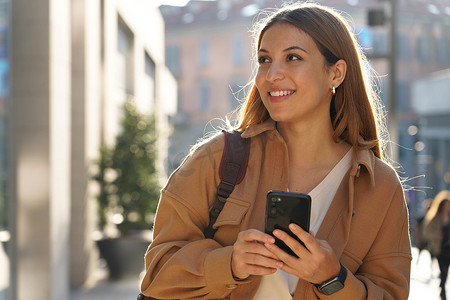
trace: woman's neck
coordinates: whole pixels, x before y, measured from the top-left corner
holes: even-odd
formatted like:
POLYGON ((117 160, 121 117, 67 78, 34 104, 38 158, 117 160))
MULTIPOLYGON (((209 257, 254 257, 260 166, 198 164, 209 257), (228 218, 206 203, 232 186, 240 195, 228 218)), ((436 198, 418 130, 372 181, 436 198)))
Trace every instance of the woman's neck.
POLYGON ((315 126, 303 126, 283 123, 279 123, 277 126, 278 130, 283 137, 288 147, 290 164, 299 165, 307 168, 324 164, 327 165, 336 163, 350 148, 350 146, 344 142, 335 142, 332 136, 333 132, 331 125, 325 126, 319 124, 315 126))
POLYGON ((351 147, 350 145, 344 142, 335 142, 332 137, 332 131, 331 124, 328 128, 319 124, 302 128, 302 126, 283 123, 277 125, 278 130, 283 137, 287 145, 289 161, 289 175, 288 186, 290 191, 308 193, 321 182, 334 167, 338 163, 351 147))

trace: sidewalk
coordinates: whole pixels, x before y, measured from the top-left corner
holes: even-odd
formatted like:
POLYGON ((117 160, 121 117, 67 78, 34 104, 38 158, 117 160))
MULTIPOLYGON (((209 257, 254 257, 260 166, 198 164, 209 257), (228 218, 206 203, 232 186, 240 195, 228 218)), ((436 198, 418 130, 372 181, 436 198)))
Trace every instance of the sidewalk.
MULTIPOLYGON (((430 300, 439 300, 440 298, 439 294, 440 290, 439 285, 440 281, 439 276, 440 273, 438 264, 435 258, 432 262, 429 252, 423 250, 418 260, 418 248, 412 248, 413 259, 411 269, 411 287, 409 300, 421 300, 425 299, 430 300)), ((446 289, 448 295, 450 295, 450 280, 447 280, 446 289)))
POLYGON ((99 267, 86 287, 71 290, 70 300, 97 300, 101 299, 116 300, 135 300, 139 292, 140 277, 138 273, 135 277, 129 277, 121 279, 122 280, 112 281, 108 280, 108 272, 106 267, 99 267))
MULTIPOLYGON (((139 291, 139 276, 123 279, 119 281, 107 281, 107 271, 101 268, 98 272, 96 283, 91 287, 80 289, 72 290, 70 300, 96 300, 100 299, 117 300, 135 300, 139 291)), ((418 250, 413 247, 413 259, 411 267, 411 283, 410 296, 408 300, 439 300, 439 268, 436 260, 432 261, 428 252, 423 251, 418 261, 418 250)), ((447 293, 450 294, 450 279, 447 283, 447 293)))

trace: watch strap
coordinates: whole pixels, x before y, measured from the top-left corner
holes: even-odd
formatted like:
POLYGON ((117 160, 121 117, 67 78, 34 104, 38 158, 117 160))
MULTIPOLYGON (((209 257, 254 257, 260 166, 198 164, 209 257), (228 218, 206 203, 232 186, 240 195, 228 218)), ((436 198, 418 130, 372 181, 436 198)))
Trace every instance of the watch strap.
POLYGON ((338 276, 331 279, 321 284, 316 284, 316 286, 320 291, 326 295, 330 295, 340 290, 344 287, 344 283, 346 279, 347 275, 347 271, 345 267, 340 263, 341 268, 338 276))

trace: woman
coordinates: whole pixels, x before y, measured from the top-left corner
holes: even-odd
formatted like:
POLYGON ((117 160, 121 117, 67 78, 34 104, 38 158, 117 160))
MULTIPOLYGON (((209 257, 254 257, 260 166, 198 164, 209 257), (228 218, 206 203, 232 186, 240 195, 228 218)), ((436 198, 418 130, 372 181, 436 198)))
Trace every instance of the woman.
POLYGON ((243 107, 237 130, 242 131, 242 137, 251 139, 250 159, 244 180, 235 188, 215 224, 217 230, 214 239, 205 239, 203 232, 209 223, 208 212, 214 201, 219 180, 218 171, 225 139, 219 134, 197 147, 171 176, 163 190, 155 221, 154 240, 146 254, 146 273, 141 286, 143 294, 157 298, 184 299, 408 299, 411 258, 407 212, 402 186, 394 170, 384 162, 377 124, 381 119, 375 106, 376 98, 364 71, 363 59, 346 23, 338 13, 319 5, 299 4, 284 7, 261 23, 256 45, 259 66, 252 88, 243 107), (265 198, 269 189, 306 193, 312 197, 311 232, 306 232, 292 223, 289 229, 301 239, 305 247, 279 229, 273 233, 286 243, 299 257, 290 256, 274 245, 274 238, 264 232, 265 198))
POLYGON ((440 270, 440 276, 441 280, 440 285, 441 291, 440 295, 442 300, 446 300, 446 295, 445 286, 448 274, 448 270, 450 263, 450 191, 446 190, 441 190, 435 197, 430 208, 425 216, 423 227, 423 237, 428 243, 428 248, 433 256, 437 258, 440 270))

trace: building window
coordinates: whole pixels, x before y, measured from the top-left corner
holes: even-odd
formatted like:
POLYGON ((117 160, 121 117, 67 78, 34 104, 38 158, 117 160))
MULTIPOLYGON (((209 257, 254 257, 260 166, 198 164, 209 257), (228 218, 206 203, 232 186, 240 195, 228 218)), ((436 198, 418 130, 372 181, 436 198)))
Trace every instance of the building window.
POLYGON ((375 55, 383 55, 388 53, 388 37, 386 33, 384 32, 378 32, 374 31, 372 34, 372 40, 373 52, 371 52, 375 55))
POLYGON ((410 88, 408 83, 406 82, 402 82, 402 81, 397 83, 397 101, 396 105, 398 110, 401 111, 408 111, 410 106, 409 104, 410 102, 410 88))
POLYGON ((400 146, 399 148, 398 146, 399 161, 405 172, 408 177, 413 177, 414 175, 415 156, 414 145, 416 137, 412 136, 408 133, 408 127, 411 124, 400 123, 399 125, 398 138, 398 142, 400 146))
POLYGON ((403 34, 399 34, 397 37, 397 41, 398 45, 397 50, 397 55, 400 60, 408 60, 410 57, 410 53, 409 40, 407 35, 403 34))
POLYGON ((419 36, 417 39, 417 47, 416 45, 417 53, 417 59, 422 62, 426 62, 429 61, 430 55, 430 41, 428 37, 424 36, 419 36))
POLYGON ((155 80, 156 78, 156 65, 155 63, 148 53, 145 53, 145 72, 151 79, 155 80))
POLYGON ((210 85, 208 81, 209 80, 203 79, 200 81, 199 92, 200 97, 199 110, 203 112, 204 112, 208 110, 210 105, 210 85))
POLYGON ((443 37, 436 39, 436 47, 435 45, 436 52, 436 61, 441 63, 445 63, 450 62, 450 42, 447 38, 443 37))
POLYGON ((200 47, 199 56, 199 60, 200 66, 204 67, 208 65, 209 64, 210 46, 210 45, 208 41, 202 41, 199 46, 200 47))
POLYGON ((118 87, 123 90, 126 95, 134 95, 134 46, 133 48, 134 41, 134 37, 132 32, 121 18, 119 18, 118 28, 117 47, 119 55, 117 63, 119 69, 116 75, 118 87))
POLYGON ((167 66, 172 73, 177 79, 181 76, 180 57, 180 47, 177 45, 169 45, 167 48, 166 52, 166 56, 167 66))
POLYGON ((155 63, 148 53, 145 53, 145 73, 148 77, 149 81, 149 95, 151 103, 154 105, 156 100, 156 65, 155 63))
POLYGON ((359 33, 356 36, 356 37, 363 50, 366 54, 372 54, 373 50, 372 47, 372 38, 373 40, 372 33, 372 29, 369 27, 360 27, 355 30, 359 33))
POLYGON ((245 100, 245 80, 243 80, 241 76, 234 76, 230 85, 229 88, 230 109, 233 110, 237 108, 240 104, 242 102, 245 100))
POLYGON ((233 57, 233 63, 237 65, 239 65, 243 63, 244 57, 243 59, 244 49, 243 51, 244 45, 243 40, 241 37, 237 37, 233 39, 232 51, 233 57))

